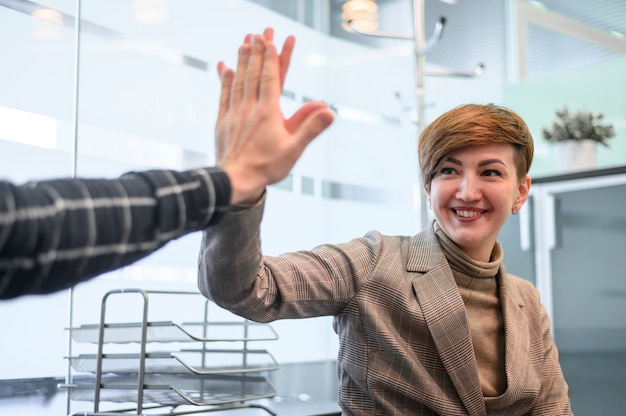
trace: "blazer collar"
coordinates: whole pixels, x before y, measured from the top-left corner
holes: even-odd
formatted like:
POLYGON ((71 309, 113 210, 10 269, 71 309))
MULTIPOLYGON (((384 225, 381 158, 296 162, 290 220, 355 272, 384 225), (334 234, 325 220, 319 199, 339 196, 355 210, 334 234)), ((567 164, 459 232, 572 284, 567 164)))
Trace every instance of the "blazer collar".
MULTIPOLYGON (((470 415, 485 415, 486 411, 464 305, 450 268, 431 226, 412 238, 409 248, 406 270, 415 274, 412 283, 416 298, 419 303, 439 354, 460 398, 470 415)), ((508 389, 520 390, 525 384, 519 381, 527 376, 524 369, 528 368, 529 354, 528 323, 523 312, 524 304, 523 297, 514 281, 502 266, 498 274, 501 300, 505 328, 506 350, 505 362, 508 389)), ((510 393, 517 396, 522 391, 511 391, 510 393)))
POLYGON ((447 264, 447 261, 439 244, 431 222, 431 225, 421 232, 413 237, 409 246, 408 259, 406 267, 408 272, 419 272, 424 273, 447 264))
POLYGON ((407 271, 417 273, 412 281, 413 288, 435 345, 445 368, 453 383, 457 392, 469 415, 484 415, 486 411, 466 315, 465 308, 455 281, 432 227, 415 236, 409 247, 407 271))
POLYGON ((531 367, 530 362, 530 341, 528 335, 530 333, 528 321, 524 313, 525 304, 524 299, 519 290, 512 277, 507 274, 503 266, 502 267, 499 274, 499 282, 501 305, 503 313, 505 330, 505 343, 506 347, 505 358, 505 369, 507 377, 507 388, 513 391, 508 392, 516 397, 522 397, 524 387, 528 387, 528 383, 521 382, 532 378, 527 373, 531 367))

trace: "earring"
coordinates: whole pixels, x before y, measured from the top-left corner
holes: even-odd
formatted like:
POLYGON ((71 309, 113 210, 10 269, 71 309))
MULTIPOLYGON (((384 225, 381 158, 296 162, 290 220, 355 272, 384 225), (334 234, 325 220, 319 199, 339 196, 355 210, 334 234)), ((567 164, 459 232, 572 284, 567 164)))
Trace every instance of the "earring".
POLYGON ((512 211, 511 211, 513 215, 517 215, 519 213, 519 209, 520 209, 516 204, 512 209, 512 211))
POLYGON ((428 198, 428 205, 429 209, 433 210, 432 209, 432 203, 430 198, 428 198))

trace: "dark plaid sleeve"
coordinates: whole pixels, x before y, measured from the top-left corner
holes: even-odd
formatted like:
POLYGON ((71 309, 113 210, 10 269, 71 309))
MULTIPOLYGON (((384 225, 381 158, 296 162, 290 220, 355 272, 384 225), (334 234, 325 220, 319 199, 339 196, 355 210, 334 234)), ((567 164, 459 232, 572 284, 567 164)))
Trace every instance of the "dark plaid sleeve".
POLYGON ((66 288, 100 274, 129 264, 153 252, 168 242, 191 232, 203 229, 217 222, 228 208, 231 190, 227 175, 217 167, 182 172, 158 170, 126 174, 117 179, 64 179, 36 182, 20 186, 0 181, 0 298, 12 298, 20 295, 48 293, 66 288))

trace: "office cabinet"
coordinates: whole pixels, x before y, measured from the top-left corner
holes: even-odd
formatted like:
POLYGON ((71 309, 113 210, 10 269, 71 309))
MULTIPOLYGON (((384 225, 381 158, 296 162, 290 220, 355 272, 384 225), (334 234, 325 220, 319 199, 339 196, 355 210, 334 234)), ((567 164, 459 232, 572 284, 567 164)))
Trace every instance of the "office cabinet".
POLYGON ((535 283, 541 294, 542 301, 551 317, 553 334, 561 357, 561 365, 569 385, 574 414, 621 414, 619 409, 626 408, 626 399, 623 394, 626 389, 626 270, 624 262, 626 258, 626 167, 614 168, 534 179, 528 203, 518 216, 511 216, 499 238, 503 245, 505 254, 504 262, 508 272, 519 275, 535 283))

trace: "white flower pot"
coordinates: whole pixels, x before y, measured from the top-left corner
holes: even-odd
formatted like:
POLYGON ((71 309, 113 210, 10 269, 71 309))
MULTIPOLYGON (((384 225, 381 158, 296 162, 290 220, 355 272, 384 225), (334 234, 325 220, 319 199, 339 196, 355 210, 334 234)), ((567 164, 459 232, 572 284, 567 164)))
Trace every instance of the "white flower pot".
POLYGON ((597 142, 588 139, 578 141, 574 140, 555 142, 553 148, 555 153, 556 169, 557 173, 567 173, 581 171, 594 170, 596 167, 596 162, 597 142))

